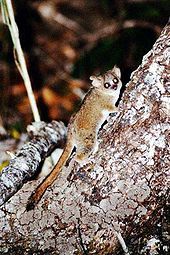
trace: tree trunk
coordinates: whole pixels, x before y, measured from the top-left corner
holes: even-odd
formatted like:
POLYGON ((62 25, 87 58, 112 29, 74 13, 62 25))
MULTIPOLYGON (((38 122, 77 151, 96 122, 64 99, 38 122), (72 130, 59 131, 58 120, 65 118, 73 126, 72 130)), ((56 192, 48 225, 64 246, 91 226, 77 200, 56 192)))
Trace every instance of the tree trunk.
POLYGON ((99 135, 100 146, 98 152, 90 157, 86 166, 81 167, 72 159, 71 164, 74 169, 70 175, 71 167, 65 167, 54 185, 48 189, 35 210, 27 212, 25 209, 28 197, 38 184, 38 181, 30 181, 0 209, 0 254, 58 254, 62 255, 73 254, 94 254, 98 255, 113 254, 123 254, 120 242, 123 237, 131 254, 153 254, 148 249, 157 249, 158 254, 168 254, 165 236, 161 234, 166 232, 166 205, 168 194, 168 183, 167 176, 170 165, 169 153, 170 149, 169 141, 170 119, 169 81, 170 77, 170 23, 164 29, 150 52, 144 56, 142 63, 132 75, 119 106, 119 113, 116 117, 112 116, 108 119, 108 124, 104 126, 99 135))

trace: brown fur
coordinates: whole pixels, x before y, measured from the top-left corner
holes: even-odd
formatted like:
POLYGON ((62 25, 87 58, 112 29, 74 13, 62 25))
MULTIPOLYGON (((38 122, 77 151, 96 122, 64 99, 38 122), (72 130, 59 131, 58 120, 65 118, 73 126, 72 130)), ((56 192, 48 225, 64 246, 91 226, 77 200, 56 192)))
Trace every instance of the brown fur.
POLYGON ((106 119, 109 113, 117 111, 115 104, 118 98, 120 90, 122 84, 120 80, 120 69, 116 67, 112 68, 114 69, 108 71, 102 76, 97 77, 93 76, 91 78, 93 87, 90 89, 82 103, 80 110, 71 118, 68 128, 68 132, 67 141, 65 148, 59 160, 51 172, 36 189, 29 199, 27 206, 27 210, 33 209, 34 207, 39 201, 48 187, 55 181, 58 175, 62 168, 66 163, 71 154, 74 147, 76 147, 76 151, 75 160, 79 162, 86 161, 91 153, 93 152, 97 144, 97 135, 98 131, 103 123, 106 119), (105 83, 109 84, 110 88, 105 88, 105 83), (117 83, 112 82, 117 79, 117 83))

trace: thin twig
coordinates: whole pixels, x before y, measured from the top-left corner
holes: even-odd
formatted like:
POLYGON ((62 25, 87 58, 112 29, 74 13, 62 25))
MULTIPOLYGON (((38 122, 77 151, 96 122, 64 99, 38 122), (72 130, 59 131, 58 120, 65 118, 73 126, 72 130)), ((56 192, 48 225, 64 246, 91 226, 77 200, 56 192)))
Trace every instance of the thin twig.
POLYGON ((88 253, 87 249, 86 249, 82 239, 82 236, 80 228, 80 220, 78 217, 77 231, 78 236, 77 240, 78 238, 78 243, 82 253, 84 254, 82 255, 87 255, 88 253))
POLYGON ((1 0, 1 9, 2 13, 3 21, 8 27, 9 28, 14 47, 14 59, 17 67, 24 81, 28 96, 33 115, 35 121, 40 121, 40 117, 35 99, 32 88, 30 79, 28 73, 24 56, 21 46, 19 37, 19 33, 17 25, 15 21, 13 9, 11 2, 11 0, 1 0))
POLYGON ((121 233, 116 231, 115 233, 120 244, 123 250, 125 255, 130 255, 130 254, 127 247, 125 242, 121 234, 121 233))

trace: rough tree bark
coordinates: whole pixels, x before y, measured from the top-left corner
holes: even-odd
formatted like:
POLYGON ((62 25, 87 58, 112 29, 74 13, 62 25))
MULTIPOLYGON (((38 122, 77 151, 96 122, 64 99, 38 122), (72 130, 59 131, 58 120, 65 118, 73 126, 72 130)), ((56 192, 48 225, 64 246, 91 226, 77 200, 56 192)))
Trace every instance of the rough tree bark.
POLYGON ((51 121, 53 122, 47 124, 41 121, 39 122, 35 122, 28 126, 27 129, 30 139, 30 141, 22 146, 22 147, 13 157, 8 166, 4 168, 0 176, 0 206, 3 204, 23 186, 23 184, 32 178, 36 175, 38 170, 44 161, 47 156, 58 146, 62 145, 66 138, 66 128, 62 122, 51 121))
MULTIPOLYGON (((26 212, 25 207, 30 194, 39 181, 30 181, 0 209, 0 254, 58 254, 62 255, 73 254, 123 254, 122 250, 118 251, 119 243, 117 236, 121 233, 132 254, 152 254, 147 252, 146 240, 155 238, 154 233, 165 214, 168 194, 168 183, 167 176, 170 165, 169 153, 170 149, 169 141, 170 119, 170 81, 170 23, 164 29, 150 52, 144 56, 142 63, 132 75, 119 106, 120 112, 117 117, 110 117, 108 123, 99 134, 100 145, 97 153, 89 158, 88 164, 82 168, 72 160, 71 164, 75 166, 70 179, 66 179, 71 171, 69 167, 64 169, 53 186, 49 188, 35 210, 26 212)), ((167 254, 159 243, 159 254, 167 254)))

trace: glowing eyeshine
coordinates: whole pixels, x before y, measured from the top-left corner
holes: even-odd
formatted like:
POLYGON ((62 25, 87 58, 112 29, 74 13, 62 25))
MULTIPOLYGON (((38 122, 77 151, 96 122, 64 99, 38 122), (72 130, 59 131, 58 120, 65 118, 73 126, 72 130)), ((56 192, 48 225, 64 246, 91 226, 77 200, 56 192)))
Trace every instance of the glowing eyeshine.
POLYGON ((113 83, 117 84, 119 82, 118 78, 115 77, 113 80, 113 83))
POLYGON ((110 83, 106 82, 105 84, 104 82, 104 87, 107 88, 108 88, 112 85, 110 83))

